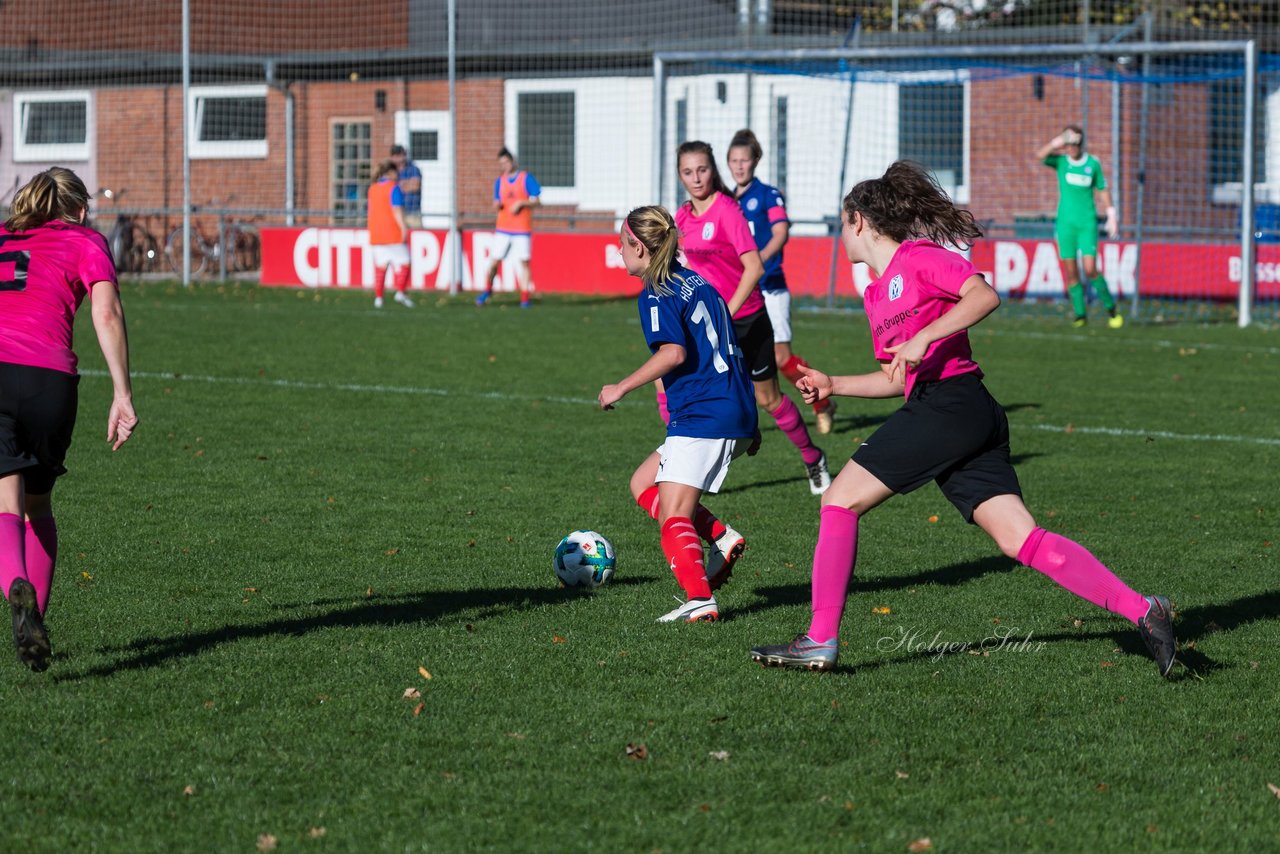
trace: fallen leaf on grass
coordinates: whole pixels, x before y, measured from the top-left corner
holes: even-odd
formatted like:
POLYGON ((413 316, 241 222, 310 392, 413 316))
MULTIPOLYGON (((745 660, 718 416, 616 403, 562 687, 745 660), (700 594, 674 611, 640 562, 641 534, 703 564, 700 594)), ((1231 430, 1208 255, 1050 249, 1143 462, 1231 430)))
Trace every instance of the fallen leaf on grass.
POLYGON ((393 556, 399 553, 399 548, 392 548, 385 551, 384 554, 388 556, 393 556))
POLYGON ((255 587, 243 587, 244 592, 255 593, 259 592, 259 589, 255 587))
POLYGON ((256 846, 257 850, 263 852, 267 852, 275 850, 278 844, 278 839, 272 834, 264 833, 257 836, 256 846))
POLYGON ((181 793, 186 796, 191 796, 195 794, 195 787, 191 785, 186 785, 181 793))
POLYGON ((553 643, 562 644, 567 642, 563 636, 557 635, 553 635, 553 643))
POLYGON ((931 524, 936 524, 939 520, 939 516, 935 514, 928 516, 927 521, 931 524))
POLYGON ((81 571, 81 578, 84 580, 92 580, 93 576, 87 571, 81 571))
POLYGON ((700 811, 706 813, 710 813, 711 809, 710 805, 704 803, 699 806, 700 811))
POLYGON ((423 678, 427 680, 432 680, 432 675, 424 666, 419 666, 418 671, 423 678))
POLYGON ((421 714, 425 707, 425 702, 419 702, 415 707, 412 714, 416 717, 421 714))
POLYGON ((420 690, 410 687, 406 688, 402 696, 407 699, 417 699, 421 697, 420 690))
POLYGON ((909 779, 909 773, 901 770, 895 770, 895 775, 897 779, 909 779))
POLYGON ((630 759, 638 761, 642 761, 647 759, 649 755, 647 747, 644 743, 639 744, 627 743, 625 750, 625 755, 630 759))
POLYGON ((722 751, 713 751, 709 753, 710 757, 718 761, 727 761, 730 756, 730 752, 721 750, 722 751))
POLYGON ((1095 791, 1099 793, 1104 793, 1108 791, 1108 785, 1104 783, 1100 783, 1095 786, 1095 791))
POLYGON ((516 732, 509 732, 505 734, 511 738, 518 740, 523 740, 527 737, 524 733, 516 732))
POLYGON ((878 606, 871 609, 873 614, 880 615, 886 615, 891 614, 891 608, 886 606, 878 606))
POLYGON ((308 837, 312 839, 318 839, 324 837, 328 830, 323 826, 309 827, 308 833, 308 837))
POLYGON ((1267 785, 1268 790, 1274 795, 1278 798, 1280 798, 1280 787, 1274 784, 1269 782, 1267 785))
POLYGON ((917 852, 932 850, 933 846, 930 838, 923 837, 910 842, 907 847, 908 851, 917 852))
POLYGON ((1107 661, 1100 662, 1100 667, 1105 668, 1109 668, 1113 666, 1113 662, 1107 661))

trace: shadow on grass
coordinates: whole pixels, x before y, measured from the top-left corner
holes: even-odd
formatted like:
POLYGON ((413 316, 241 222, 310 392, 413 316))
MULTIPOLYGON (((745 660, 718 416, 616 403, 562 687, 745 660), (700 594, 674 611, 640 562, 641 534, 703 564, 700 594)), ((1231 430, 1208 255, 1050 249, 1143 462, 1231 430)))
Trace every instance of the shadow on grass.
MULTIPOLYGON (((933 584, 951 586, 963 584, 988 574, 1009 572, 1016 568, 1016 564, 1003 557, 987 557, 976 561, 928 570, 907 576, 894 576, 869 580, 860 580, 855 576, 850 586, 850 595, 864 593, 906 589, 922 585, 933 584)), ((735 608, 725 616, 735 619, 776 607, 807 604, 811 601, 809 582, 777 586, 755 588, 752 592, 763 599, 742 608, 735 608)))
MULTIPOLYGON (((382 596, 376 594, 363 600, 338 597, 281 607, 320 607, 328 609, 323 613, 302 617, 284 617, 263 622, 227 625, 220 628, 172 635, 141 638, 120 646, 99 648, 102 653, 124 653, 124 658, 77 673, 60 674, 55 681, 74 681, 82 678, 111 676, 124 671, 137 670, 163 665, 175 659, 199 655, 223 644, 276 636, 302 635, 316 630, 381 626, 409 626, 442 620, 453 615, 466 614, 470 620, 480 621, 528 609, 592 596, 591 590, 541 586, 435 591, 382 596)), ((655 583, 653 579, 625 578, 610 583, 623 586, 655 583)))

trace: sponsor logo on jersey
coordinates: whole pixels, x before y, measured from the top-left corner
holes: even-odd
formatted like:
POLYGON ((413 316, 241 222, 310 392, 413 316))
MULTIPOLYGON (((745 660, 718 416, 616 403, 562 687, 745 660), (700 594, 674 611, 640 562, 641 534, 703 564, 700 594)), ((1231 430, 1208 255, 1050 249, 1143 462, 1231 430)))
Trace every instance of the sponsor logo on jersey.
POLYGON ((656 332, 660 331, 659 314, 658 306, 650 306, 650 316, 651 332, 656 332))
POLYGON ((715 232, 715 223, 709 222, 704 224, 702 231, 702 240, 711 240, 715 232))
POLYGON ((747 210, 751 211, 755 211, 759 206, 759 200, 756 198, 751 198, 747 201, 746 206, 747 210))
POLYGON ((902 296, 904 288, 904 281, 902 275, 900 274, 894 276, 890 282, 888 290, 888 297, 890 301, 894 301, 902 296))

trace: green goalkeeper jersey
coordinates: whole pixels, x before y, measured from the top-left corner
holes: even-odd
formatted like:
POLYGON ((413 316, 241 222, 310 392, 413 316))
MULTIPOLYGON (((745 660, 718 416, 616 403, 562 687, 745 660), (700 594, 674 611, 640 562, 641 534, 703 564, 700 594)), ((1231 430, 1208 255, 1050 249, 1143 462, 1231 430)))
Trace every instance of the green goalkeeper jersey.
POLYGON ((1100 162, 1093 155, 1085 155, 1081 160, 1073 160, 1066 155, 1052 154, 1044 159, 1044 164, 1056 170, 1060 194, 1057 212, 1057 219, 1059 223, 1092 228, 1096 227, 1097 219, 1093 196, 1094 190, 1105 190, 1107 186, 1100 162))

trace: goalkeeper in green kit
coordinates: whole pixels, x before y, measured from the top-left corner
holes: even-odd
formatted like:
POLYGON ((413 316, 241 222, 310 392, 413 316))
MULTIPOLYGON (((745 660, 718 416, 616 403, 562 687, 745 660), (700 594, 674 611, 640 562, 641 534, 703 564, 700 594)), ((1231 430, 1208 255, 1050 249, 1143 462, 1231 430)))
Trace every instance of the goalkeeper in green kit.
POLYGON ((1105 228, 1108 238, 1114 239, 1119 231, 1117 214, 1099 160, 1085 152, 1083 130, 1076 126, 1068 126, 1063 132, 1040 148, 1035 156, 1047 166, 1056 170, 1059 186, 1059 201, 1056 214, 1055 235, 1068 292, 1074 311, 1073 325, 1080 328, 1086 324, 1086 298, 1083 281, 1088 280, 1109 316, 1108 325, 1112 328, 1123 327, 1123 317, 1117 313, 1115 300, 1097 266, 1098 223, 1093 194, 1098 194, 1106 212, 1105 228), (1077 255, 1082 256, 1084 277, 1082 281, 1077 255))

